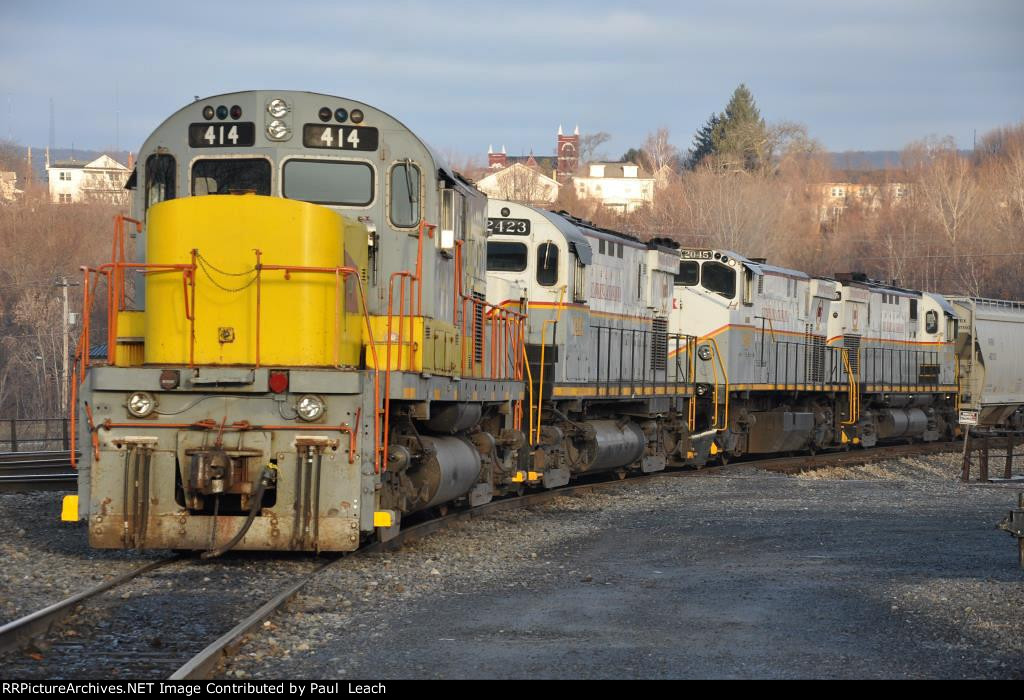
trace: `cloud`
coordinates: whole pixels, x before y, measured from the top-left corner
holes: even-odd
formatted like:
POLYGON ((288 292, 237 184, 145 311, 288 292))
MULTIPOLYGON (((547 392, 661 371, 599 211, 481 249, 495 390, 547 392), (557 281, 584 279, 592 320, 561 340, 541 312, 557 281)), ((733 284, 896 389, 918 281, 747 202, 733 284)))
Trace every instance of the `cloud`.
POLYGON ((498 6, 460 0, 445 3, 393 2, 359 5, 330 2, 182 2, 134 7, 129 13, 115 3, 77 3, 59 0, 40 5, 0 9, 1 94, 11 97, 15 113, 6 125, 19 140, 40 144, 46 140, 49 96, 57 103, 58 141, 97 146, 113 141, 117 111, 121 111, 121 143, 141 143, 149 130, 196 95, 269 87, 331 92, 367 101, 395 114, 439 147, 473 151, 502 140, 548 150, 558 122, 579 122, 584 129, 612 131, 609 153, 626 150, 659 124, 668 124, 683 145, 712 110, 721 110, 736 84, 747 82, 768 120, 801 120, 831 148, 897 148, 909 139, 944 128, 963 136, 973 124, 1017 121, 1024 115, 1024 3, 866 0, 839 5, 797 0, 757 3, 726 0, 707 6, 639 0, 627 6, 603 0, 557 3, 530 1, 498 6))

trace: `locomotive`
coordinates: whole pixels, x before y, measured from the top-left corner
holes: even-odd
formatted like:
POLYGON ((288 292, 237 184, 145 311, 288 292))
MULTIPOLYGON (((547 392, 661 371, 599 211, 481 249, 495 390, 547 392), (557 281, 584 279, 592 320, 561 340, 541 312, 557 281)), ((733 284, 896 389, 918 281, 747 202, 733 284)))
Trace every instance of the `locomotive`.
POLYGON ((520 310, 494 307, 486 302, 485 238, 486 199, 398 120, 374 107, 351 99, 296 91, 249 91, 201 99, 171 115, 146 139, 130 182, 136 219, 118 221, 112 262, 84 272, 88 306, 106 289, 107 345, 105 362, 91 363, 89 329, 83 331, 76 370, 75 435, 80 445, 78 510, 93 546, 207 550, 246 549, 354 551, 366 537, 394 535, 403 515, 456 501, 475 505, 520 488, 529 476, 520 466, 524 314, 520 310))
POLYGON ((394 537, 404 517, 422 510, 475 506, 529 488, 555 488, 585 474, 647 472, 752 454, 869 446, 880 440, 937 439, 958 433, 957 409, 976 408, 987 422, 1005 421, 1024 401, 1023 368, 1005 364, 1024 337, 1024 306, 899 289, 855 275, 817 278, 722 250, 682 249, 670 239, 641 240, 559 213, 485 197, 394 116, 352 99, 297 91, 247 91, 200 99, 173 114, 147 138, 129 182, 135 218, 118 217, 110 263, 83 271, 86 313, 105 304, 106 345, 97 344, 87 322, 80 339, 73 380, 72 435, 80 449, 78 510, 94 547, 204 550, 209 557, 230 550, 352 551, 369 539, 394 537), (1015 379, 1016 384, 999 394, 993 385, 1015 379))

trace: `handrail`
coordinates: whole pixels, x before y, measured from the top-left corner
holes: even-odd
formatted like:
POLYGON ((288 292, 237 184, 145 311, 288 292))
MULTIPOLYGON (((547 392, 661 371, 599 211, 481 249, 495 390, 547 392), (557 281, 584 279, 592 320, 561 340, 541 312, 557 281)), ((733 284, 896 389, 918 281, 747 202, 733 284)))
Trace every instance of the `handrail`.
MULTIPOLYGON (((727 372, 717 341, 714 337, 707 338, 714 347, 714 352, 722 371, 724 384, 725 397, 723 426, 719 431, 728 429, 729 423, 729 381, 727 372)), ((717 371, 715 377, 714 399, 715 407, 715 421, 712 426, 717 426, 718 410, 718 396, 717 371)))
MULTIPOLYGON (((538 387, 537 408, 537 428, 536 433, 539 438, 542 418, 543 383, 544 381, 545 357, 546 344, 545 341, 547 324, 558 324, 563 308, 562 300, 563 300, 567 289, 567 285, 562 285, 557 308, 556 317, 553 321, 549 319, 542 322, 540 342, 541 340, 540 371, 538 387)), ((557 338, 552 339, 557 343, 557 338)))
POLYGON ((849 421, 841 421, 840 425, 855 425, 859 420, 860 403, 858 382, 849 359, 849 349, 844 347, 841 350, 840 354, 847 372, 848 382, 848 406, 849 421))
MULTIPOLYGON (((358 269, 354 267, 321 267, 265 264, 260 249, 255 249, 256 319, 256 368, 262 365, 261 350, 262 286, 265 273, 275 271, 284 272, 286 278, 292 273, 311 273, 330 274, 335 277, 335 330, 339 330, 344 306, 341 301, 343 285, 351 275, 355 279, 374 370, 374 469, 377 474, 386 468, 386 451, 389 438, 389 415, 391 392, 392 332, 394 320, 393 295, 395 277, 400 277, 399 293, 400 297, 398 350, 399 354, 398 371, 413 364, 415 343, 410 343, 408 358, 403 351, 407 316, 409 337, 415 334, 415 315, 422 315, 422 287, 421 280, 424 233, 432 238, 436 226, 421 220, 418 235, 416 274, 406 271, 393 273, 389 286, 387 329, 387 363, 384 369, 385 396, 381 397, 381 364, 379 360, 365 292, 358 269)), ((73 447, 77 437, 76 427, 78 390, 92 362, 89 358, 92 309, 100 279, 105 279, 107 286, 107 363, 116 365, 118 313, 125 309, 125 271, 134 270, 146 274, 181 272, 185 317, 189 324, 189 367, 195 367, 197 276, 201 257, 198 249, 190 250, 190 263, 163 264, 127 262, 125 255, 125 222, 134 223, 140 231, 142 222, 119 215, 115 220, 112 260, 95 268, 83 267, 83 329, 78 341, 71 380, 70 423, 70 441, 73 447)), ((481 367, 481 375, 495 379, 522 379, 524 366, 529 371, 525 358, 525 314, 489 304, 484 300, 462 294, 461 280, 458 289, 464 303, 473 304, 474 332, 478 315, 491 320, 491 367, 481 367)), ((334 368, 340 368, 340 346, 336 342, 334 350, 334 368)), ((522 416, 521 398, 515 403, 518 414, 514 421, 518 429, 522 416)), ((467 319, 463 316, 463 339, 467 319)), ((486 339, 486 328, 479 330, 486 339)))
MULTIPOLYGON (((689 349, 690 377, 691 382, 696 382, 696 369, 697 351, 698 339, 692 336, 692 348, 689 349)), ((696 410, 697 406, 696 395, 695 391, 691 398, 688 407, 688 428, 691 433, 696 429, 696 410)))
MULTIPOLYGON (((113 284, 124 282, 123 270, 135 269, 148 274, 172 271, 181 271, 185 280, 186 302, 186 317, 190 322, 190 335, 189 366, 194 366, 195 336, 195 290, 198 249, 191 250, 192 264, 165 264, 116 262, 103 264, 97 268, 84 267, 83 329, 77 346, 70 409, 72 447, 76 441, 77 395, 78 386, 84 381, 86 371, 90 365, 89 353, 91 328, 89 322, 96 284, 102 275, 108 280, 108 363, 116 364, 116 341, 119 291, 110 289, 113 284), (191 286, 191 298, 187 295, 191 286)), ((355 280, 374 365, 374 403, 375 407, 374 436, 376 447, 374 463, 375 473, 379 473, 383 467, 380 427, 380 392, 379 363, 365 294, 358 269, 353 267, 318 267, 287 265, 267 265, 262 263, 262 257, 258 254, 256 271, 260 280, 264 271, 283 271, 286 276, 292 273, 317 273, 334 275, 336 279, 336 291, 340 292, 339 280, 353 276, 355 280)), ((257 320, 261 315, 259 294, 257 304, 257 320)), ((94 432, 94 451, 98 449, 94 432)))

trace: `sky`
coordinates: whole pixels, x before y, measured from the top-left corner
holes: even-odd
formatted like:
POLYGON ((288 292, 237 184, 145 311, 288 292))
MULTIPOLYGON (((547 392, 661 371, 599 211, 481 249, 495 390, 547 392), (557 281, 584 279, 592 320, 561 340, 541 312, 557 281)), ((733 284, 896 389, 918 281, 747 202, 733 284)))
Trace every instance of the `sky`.
POLYGON ((375 2, 360 4, 327 0, 123 2, 1 1, 0 11, 0 138, 35 146, 48 144, 50 98, 55 110, 55 142, 58 147, 135 150, 162 120, 197 96, 260 88, 311 90, 364 101, 393 114, 439 150, 453 156, 483 155, 490 144, 513 153, 552 154, 557 127, 612 134, 603 154, 616 158, 658 127, 669 127, 674 144, 685 149, 709 114, 722 110, 737 84, 747 84, 767 122, 799 121, 829 150, 898 150, 916 138, 951 135, 962 148, 970 148, 974 133, 1024 120, 1024 3, 1020 0, 863 0, 841 3, 802 0, 665 2, 608 0, 520 2, 375 2))

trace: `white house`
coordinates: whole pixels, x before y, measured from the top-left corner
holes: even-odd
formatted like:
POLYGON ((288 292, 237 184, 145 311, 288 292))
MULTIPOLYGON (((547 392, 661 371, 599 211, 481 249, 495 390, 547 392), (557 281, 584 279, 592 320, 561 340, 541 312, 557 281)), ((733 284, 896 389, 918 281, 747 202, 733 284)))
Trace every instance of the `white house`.
POLYGON ((516 162, 509 166, 493 172, 476 182, 476 187, 490 197, 511 200, 529 204, 551 204, 557 199, 560 185, 558 181, 541 173, 537 168, 520 162, 516 162))
POLYGON ((17 176, 15 172, 11 171, 4 171, 0 173, 0 200, 7 201, 14 201, 18 196, 22 194, 22 190, 17 188, 17 176))
POLYGON ((74 160, 60 161, 46 166, 51 200, 55 202, 67 203, 89 201, 101 201, 124 205, 128 203, 128 192, 123 188, 131 170, 105 154, 90 162, 74 160))
POLYGON ((655 178, 635 164, 629 162, 621 163, 608 163, 597 162, 589 164, 579 171, 573 179, 577 197, 601 201, 604 206, 625 213, 631 212, 644 205, 653 201, 655 186, 655 178))

